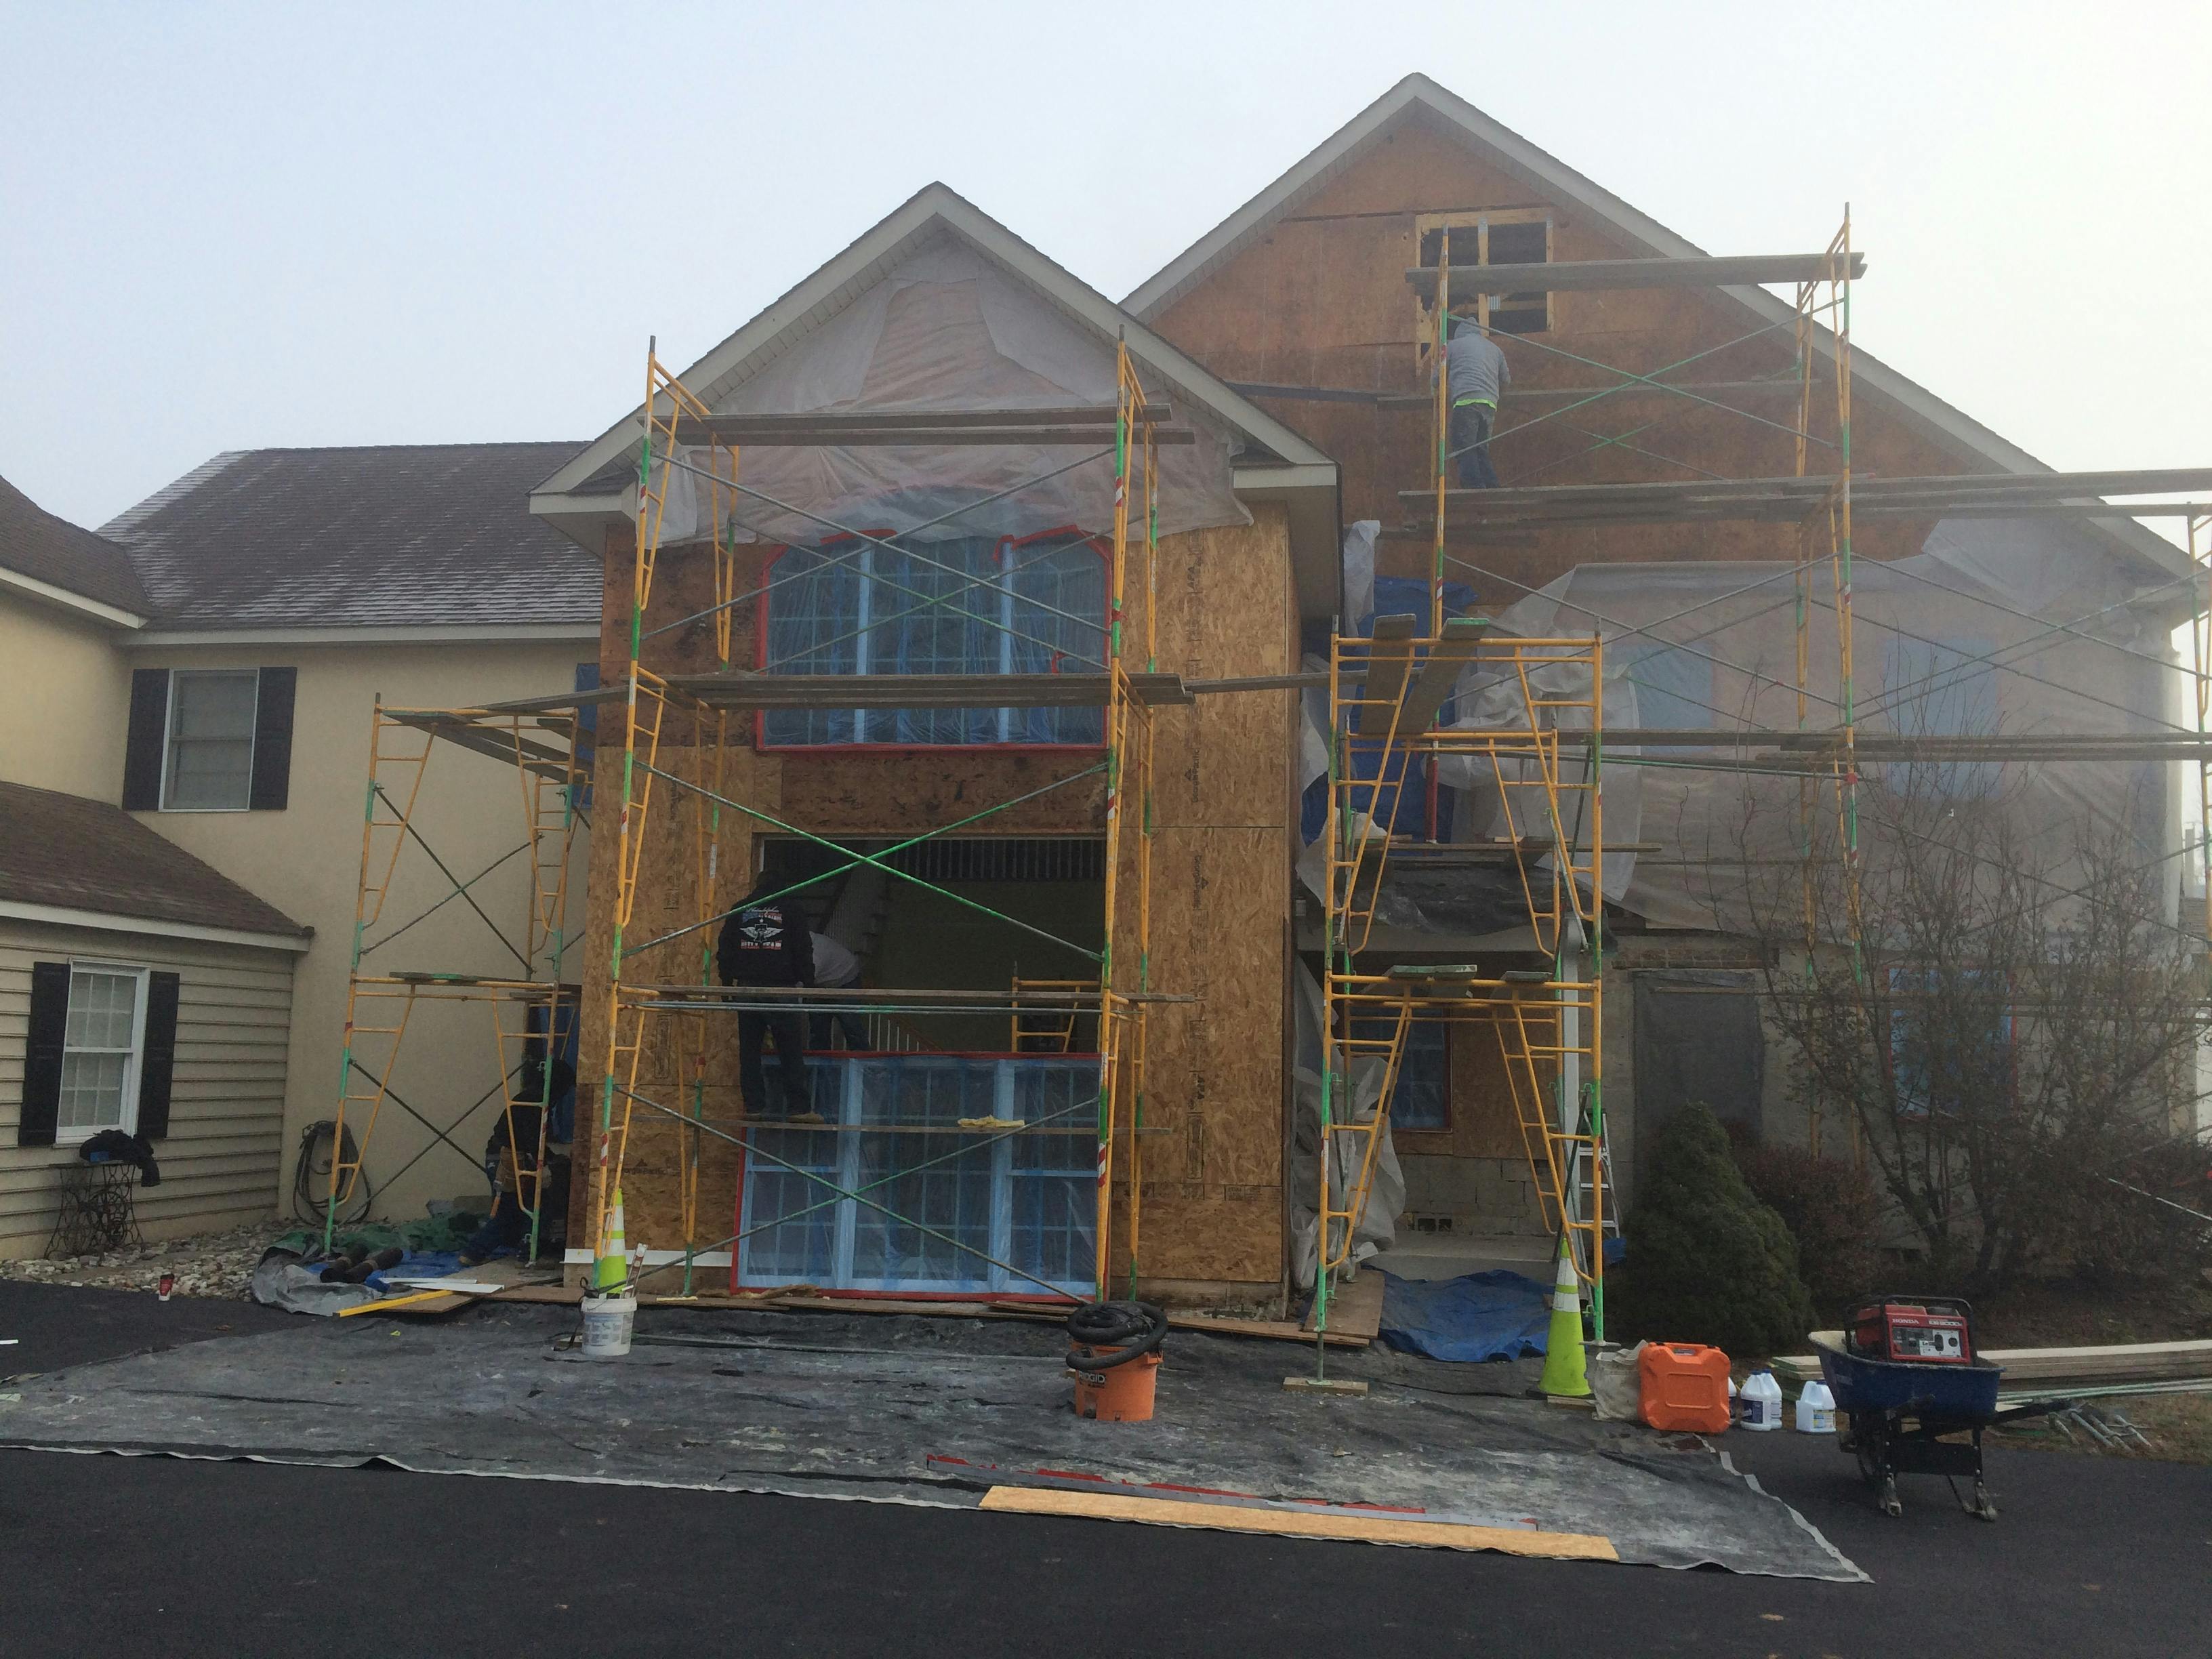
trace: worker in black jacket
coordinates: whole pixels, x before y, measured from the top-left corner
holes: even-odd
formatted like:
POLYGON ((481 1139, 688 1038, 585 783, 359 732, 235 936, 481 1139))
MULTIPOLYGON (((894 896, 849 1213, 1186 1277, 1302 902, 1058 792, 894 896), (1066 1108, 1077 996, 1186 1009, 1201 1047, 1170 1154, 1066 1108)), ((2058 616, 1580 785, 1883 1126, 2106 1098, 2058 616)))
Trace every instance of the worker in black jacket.
MULTIPOLYGON (((803 987, 813 984, 814 967, 811 937, 805 917, 796 904, 771 896, 778 884, 764 875, 744 901, 726 917, 718 941, 717 963, 721 983, 736 987, 803 987)), ((824 1120, 812 1110, 805 1055, 805 1018, 795 1000, 768 1012, 750 1008, 738 1012, 741 1091, 747 1115, 767 1116, 763 1039, 773 1038, 788 1121, 819 1124, 824 1120)))

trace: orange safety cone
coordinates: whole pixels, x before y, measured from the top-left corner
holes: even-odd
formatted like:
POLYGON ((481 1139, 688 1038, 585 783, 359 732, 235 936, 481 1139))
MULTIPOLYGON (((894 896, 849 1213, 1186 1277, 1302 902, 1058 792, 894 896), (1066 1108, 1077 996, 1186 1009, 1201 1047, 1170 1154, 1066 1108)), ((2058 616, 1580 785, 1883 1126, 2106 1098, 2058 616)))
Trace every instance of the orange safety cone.
POLYGON ((1545 1363, 1539 1387, 1547 1396, 1557 1399, 1583 1399, 1592 1394, 1587 1379, 1578 1279, 1571 1255, 1569 1237, 1561 1235, 1545 1363))

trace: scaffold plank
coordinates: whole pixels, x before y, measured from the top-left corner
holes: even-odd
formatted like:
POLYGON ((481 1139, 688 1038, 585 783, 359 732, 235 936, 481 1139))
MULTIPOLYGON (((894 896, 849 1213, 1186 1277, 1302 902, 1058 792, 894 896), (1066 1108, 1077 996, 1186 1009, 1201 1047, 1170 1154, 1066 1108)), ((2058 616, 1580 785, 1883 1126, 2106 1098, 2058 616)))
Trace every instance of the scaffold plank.
MULTIPOLYGON (((1842 481, 1827 476, 1455 489, 1445 491, 1446 519, 1474 525, 1528 528, 1608 523, 1669 523, 1726 520, 1792 521, 1819 509, 1842 481)), ((2098 496, 2172 493, 2212 489, 2212 467, 2130 471, 1851 478, 1850 498, 1854 515, 1940 517, 1953 510, 2028 514, 2098 496)), ((1431 489, 1401 490, 1401 500, 1417 511, 1434 501, 1431 489)))
MULTIPOLYGON (((921 445, 938 446, 1114 444, 1117 434, 1117 410, 1109 405, 1057 408, 717 414, 678 416, 674 425, 677 441, 691 445, 866 447, 921 445)), ((1165 406, 1140 406, 1133 418, 1149 427, 1152 442, 1186 446, 1195 441, 1190 429, 1166 425, 1165 406)))
MULTIPOLYGON (((1846 274, 1844 260, 1830 253, 1627 258, 1624 259, 1453 266, 1449 276, 1454 299, 1478 295, 1819 283, 1838 280, 1846 274)), ((1433 301, 1437 275, 1436 267, 1419 266, 1407 270, 1406 281, 1424 301, 1433 301)), ((1865 273, 1864 253, 1854 252, 1849 257, 1848 275, 1855 279, 1865 273)))
MULTIPOLYGON (((1110 700, 1110 678, 1104 673, 927 675, 779 675, 759 672, 672 676, 669 685, 715 708, 887 708, 1105 707, 1110 700)), ((1138 673, 1127 676, 1133 697, 1146 705, 1185 704, 1192 700, 1179 674, 1138 673)))
POLYGON ((1409 614, 1392 614, 1376 617, 1368 651, 1364 686, 1352 709, 1352 729, 1363 735, 1389 731, 1412 665, 1413 640, 1416 631, 1416 619, 1409 614))

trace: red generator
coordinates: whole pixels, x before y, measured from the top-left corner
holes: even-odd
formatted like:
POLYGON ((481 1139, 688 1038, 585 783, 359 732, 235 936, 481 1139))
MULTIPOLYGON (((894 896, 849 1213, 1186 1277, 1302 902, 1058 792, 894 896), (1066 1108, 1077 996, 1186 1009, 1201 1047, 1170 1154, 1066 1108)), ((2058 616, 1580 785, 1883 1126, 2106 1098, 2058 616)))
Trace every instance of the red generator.
POLYGON ((1864 1358, 1891 1362, 1970 1365, 1973 1361, 1970 1307, 1957 1298, 1887 1297, 1863 1305, 1851 1317, 1848 1335, 1850 1352, 1864 1358))

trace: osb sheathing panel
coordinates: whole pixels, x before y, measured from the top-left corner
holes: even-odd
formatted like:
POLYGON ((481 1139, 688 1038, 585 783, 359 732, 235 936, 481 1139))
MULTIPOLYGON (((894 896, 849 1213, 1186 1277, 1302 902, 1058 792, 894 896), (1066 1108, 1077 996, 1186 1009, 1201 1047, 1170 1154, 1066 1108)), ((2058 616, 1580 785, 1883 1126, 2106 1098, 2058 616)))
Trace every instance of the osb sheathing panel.
MULTIPOLYGON (((1550 202, 1434 126, 1417 120, 1402 125, 1167 311, 1155 325, 1229 380, 1407 392, 1426 389, 1415 362, 1418 307, 1402 272, 1417 260, 1416 215, 1520 208, 1549 210, 1555 259, 1567 261, 1640 256, 1578 208, 1550 202)), ((1504 480, 1565 483, 1679 479, 1699 475, 1661 456, 1727 477, 1781 476, 1795 471, 1793 441, 1785 431, 1680 400, 1613 399, 1567 410, 1563 401, 1508 403, 1500 428, 1544 417, 1521 436, 1500 435, 1496 453, 1504 480), (1598 441, 1640 428, 1632 442, 1650 455, 1598 441)), ((1588 386, 1609 381, 1600 363, 1646 374, 1710 351, 1678 380, 1746 380, 1790 370, 1794 346, 1788 327, 1765 332, 1735 303, 1694 289, 1554 294, 1550 330, 1533 338, 1591 362, 1506 345, 1518 386, 1588 386)), ((1553 531, 1524 549, 1452 550, 1489 574, 1452 569, 1498 608, 1578 563, 1654 559, 1784 559, 1796 556, 1791 526, 1721 525, 1553 531)), ((1340 464, 1346 517, 1404 520, 1397 491, 1429 483, 1429 417, 1424 410, 1261 398, 1261 404, 1305 434, 1340 464)), ((1853 469, 1861 475, 1905 476, 1991 470, 1861 390, 1852 419, 1853 469)), ((1918 551, 1929 524, 1886 520, 1856 526, 1854 548, 1862 556, 1892 557, 1918 551)), ((1816 387, 1812 471, 1832 470, 1837 424, 1832 386, 1816 387)), ((1426 574, 1430 554, 1425 544, 1388 542, 1378 561, 1385 573, 1426 574)), ((1796 421, 1791 400, 1771 398, 1742 406, 1784 427, 1796 421)), ((1804 246, 1818 246, 1832 226, 1808 225, 1804 246)))
MULTIPOLYGON (((1207 698, 1194 708, 1164 709, 1156 757, 1152 987, 1202 999, 1152 1011, 1147 1124, 1167 1133, 1145 1138, 1145 1273, 1170 1279, 1274 1283, 1281 1272, 1282 938, 1290 894, 1286 831, 1293 696, 1263 692, 1207 698)), ((732 714, 720 793, 812 834, 915 835, 1083 771, 1095 753, 763 754, 753 750, 750 716, 732 714)), ((1163 543, 1159 578, 1161 667, 1200 678, 1285 672, 1293 663, 1286 526, 1280 508, 1261 506, 1252 526, 1184 534, 1163 543)), ((639 882, 625 940, 635 947, 698 918, 696 831, 692 798, 661 778, 642 821, 639 882)), ((703 1115, 727 1129, 738 1107, 734 1022, 657 1017, 647 1025, 636 1092, 690 1112, 704 1024, 703 1115)), ((684 1134, 668 1116, 634 1103, 623 1173, 628 1236, 658 1249, 681 1246, 684 1134)), ((588 1119, 596 1126, 605 1048, 615 835, 595 837, 581 1066, 588 1119)), ((1096 833, 1103 826, 1103 779, 1091 777, 979 822, 971 833, 1096 833)), ((738 1166, 734 1147, 701 1136, 696 1237, 709 1244, 728 1233, 738 1166)), ((713 602, 704 556, 670 550, 659 563, 649 626, 713 602)), ((629 592, 628 540, 611 539, 603 668, 612 681, 626 665, 629 592)), ((701 935, 694 933, 625 962, 632 983, 696 979, 701 935)), ((718 842, 726 896, 751 869, 754 836, 775 828, 726 806, 718 842)), ((711 758, 696 748, 690 715, 671 714, 656 764, 684 778, 709 781, 711 758)), ((623 712, 611 704, 602 715, 596 787, 609 813, 620 798, 623 712)), ((649 646, 647 661, 671 672, 712 670, 703 623, 649 646)), ((732 656, 741 667, 751 660, 750 607, 738 607, 732 656)), ((576 1182, 575 1237, 586 1238, 594 1182, 576 1182)), ((1133 813, 1122 866, 1133 877, 1136 849, 1133 813)), ((761 579, 741 553, 738 591, 761 579)), ((1133 593, 1132 639, 1142 621, 1141 597, 1133 593)), ((1121 900, 1133 915, 1135 883, 1125 879, 1121 900)))
MULTIPOLYGON (((1192 532, 1164 539, 1161 546, 1157 646, 1159 668, 1194 680, 1289 673, 1295 665, 1295 623, 1290 581, 1287 521, 1279 505, 1255 507, 1253 525, 1192 532)), ((1153 763, 1155 823, 1170 825, 1282 827, 1286 824, 1296 703, 1293 691, 1206 695, 1188 706, 1156 708, 1153 763)), ((1143 595, 1133 606, 1133 636, 1142 651, 1143 595)))

